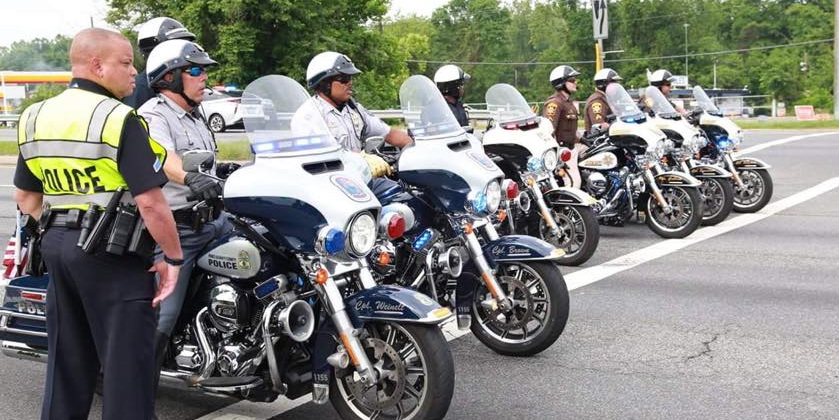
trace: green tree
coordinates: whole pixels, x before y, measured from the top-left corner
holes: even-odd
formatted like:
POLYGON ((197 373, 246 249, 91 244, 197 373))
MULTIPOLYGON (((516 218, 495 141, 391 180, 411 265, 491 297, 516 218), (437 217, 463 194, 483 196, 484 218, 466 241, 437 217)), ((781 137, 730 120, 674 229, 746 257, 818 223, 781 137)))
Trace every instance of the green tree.
POLYGON ((67 86, 62 84, 44 84, 38 86, 29 97, 24 99, 15 111, 17 113, 21 112, 30 105, 50 98, 55 96, 67 89, 67 86))
POLYGON ((69 50, 71 38, 58 34, 53 40, 41 38, 30 41, 16 41, 9 47, 0 47, 0 70, 13 71, 65 71, 70 69, 69 56, 69 50))

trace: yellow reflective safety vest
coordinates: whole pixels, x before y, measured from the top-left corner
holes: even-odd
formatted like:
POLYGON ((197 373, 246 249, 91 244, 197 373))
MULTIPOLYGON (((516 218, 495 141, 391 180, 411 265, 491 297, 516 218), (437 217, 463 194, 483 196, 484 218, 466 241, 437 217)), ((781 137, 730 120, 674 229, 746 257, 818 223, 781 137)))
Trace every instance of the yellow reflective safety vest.
MULTIPOLYGON (((70 88, 56 96, 28 107, 21 115, 18 127, 18 137, 20 152, 29 169, 43 184, 44 202, 54 208, 74 208, 87 209, 90 203, 105 207, 117 189, 128 186, 118 169, 118 153, 125 122, 129 115, 136 115, 135 110, 115 99, 96 93, 77 88, 70 88)), ((162 167, 167 153, 163 147, 149 138, 152 149, 157 158, 155 165, 162 167)))

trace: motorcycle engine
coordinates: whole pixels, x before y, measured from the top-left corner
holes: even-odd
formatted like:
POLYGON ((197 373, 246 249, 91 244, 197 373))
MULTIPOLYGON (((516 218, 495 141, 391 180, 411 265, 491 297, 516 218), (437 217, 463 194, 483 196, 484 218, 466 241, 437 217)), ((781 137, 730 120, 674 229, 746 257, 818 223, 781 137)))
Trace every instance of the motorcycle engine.
POLYGON ((608 185, 606 178, 600 172, 596 172, 592 171, 586 177, 586 181, 589 189, 595 196, 599 196, 606 192, 608 185))
POLYGON ((251 292, 231 282, 216 285, 212 290, 209 308, 210 319, 214 326, 221 331, 227 333, 234 332, 249 325, 252 319, 253 297, 251 292))

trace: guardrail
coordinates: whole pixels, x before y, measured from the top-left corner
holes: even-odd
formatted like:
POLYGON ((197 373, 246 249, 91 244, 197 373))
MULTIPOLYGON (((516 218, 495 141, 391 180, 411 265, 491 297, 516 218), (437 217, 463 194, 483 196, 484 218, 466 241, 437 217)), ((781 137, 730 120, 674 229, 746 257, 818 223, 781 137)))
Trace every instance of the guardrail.
MULTIPOLYGON (((398 109, 392 109, 390 110, 369 110, 372 114, 380 118, 387 119, 403 119, 403 111, 398 109)), ((489 120, 491 116, 489 111, 484 109, 476 109, 467 109, 467 112, 470 119, 477 120, 489 120)))
POLYGON ((0 114, 0 125, 3 125, 7 127, 13 127, 17 122, 19 118, 19 115, 15 114, 0 114))

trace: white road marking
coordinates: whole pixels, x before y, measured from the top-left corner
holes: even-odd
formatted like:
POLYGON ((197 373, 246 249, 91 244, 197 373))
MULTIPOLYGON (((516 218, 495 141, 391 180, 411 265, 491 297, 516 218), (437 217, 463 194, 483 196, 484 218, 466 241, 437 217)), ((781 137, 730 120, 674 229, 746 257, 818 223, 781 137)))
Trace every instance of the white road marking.
POLYGON ((574 272, 564 276, 569 290, 574 290, 601 280, 618 273, 664 256, 689 246, 740 228, 759 221, 828 192, 839 187, 839 176, 827 180, 815 186, 786 198, 771 203, 757 213, 743 214, 729 219, 714 226, 702 227, 686 238, 665 240, 617 258, 602 264, 574 272))
POLYGON ((763 143, 741 150, 735 153, 736 156, 740 156, 759 151, 767 148, 801 140, 814 137, 829 135, 839 135, 839 132, 822 132, 824 133, 819 133, 795 136, 784 138, 763 143))
MULTIPOLYGON (((781 200, 771 203, 759 212, 751 214, 743 214, 729 219, 715 226, 702 227, 687 238, 666 240, 599 265, 583 269, 564 276, 570 291, 583 287, 639 265, 667 255, 686 247, 759 221, 839 187, 839 176, 827 180, 813 187, 781 200)), ((311 401, 309 394, 292 401, 288 400, 281 396, 271 404, 241 401, 201 417, 195 420, 266 420, 311 401)), ((750 153, 770 147, 822 135, 839 134, 839 132, 831 132, 791 137, 773 141, 742 150, 739 155, 750 153)), ((451 341, 464 335, 469 334, 469 330, 461 331, 454 320, 443 325, 442 330, 447 341, 451 341)))

